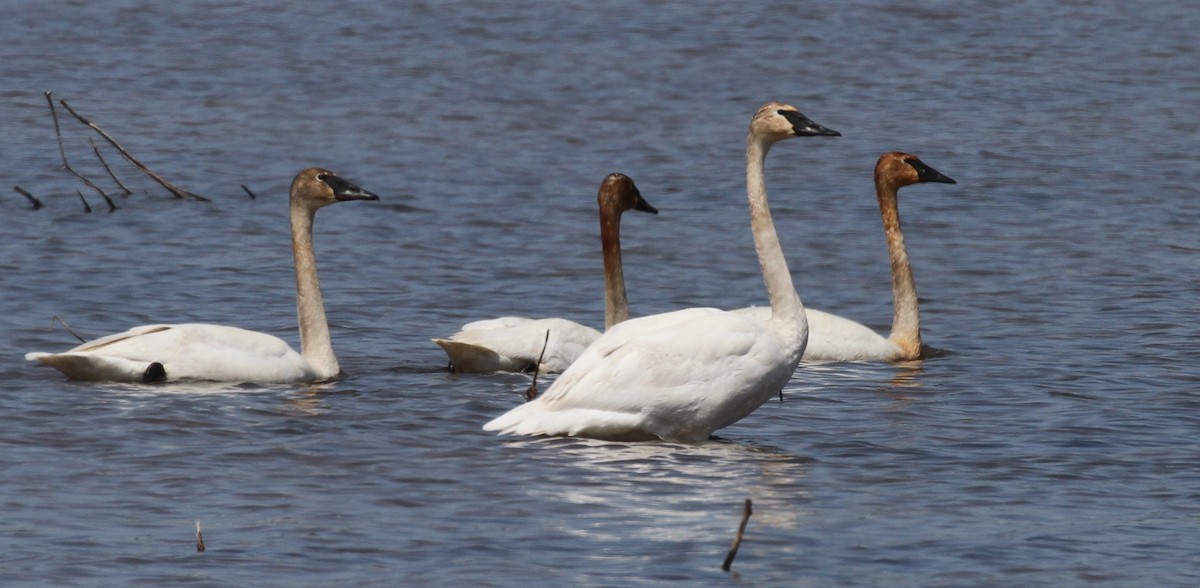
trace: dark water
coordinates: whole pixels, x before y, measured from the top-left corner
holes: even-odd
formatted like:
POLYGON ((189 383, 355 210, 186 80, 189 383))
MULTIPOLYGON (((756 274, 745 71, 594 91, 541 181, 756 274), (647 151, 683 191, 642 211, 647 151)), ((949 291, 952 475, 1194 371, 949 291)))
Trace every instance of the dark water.
MULTIPOLYGON (((782 586, 1195 585, 1200 579, 1200 369, 1198 363, 1200 80, 1200 10, 1180 0, 1156 2, 692 3, 292 3, 7 2, 0 24, 0 177, 44 199, 38 212, 5 186, 0 211, 0 575, 5 585, 581 585, 654 584, 782 586), (626 218, 626 273, 635 315, 704 304, 731 308, 764 301, 744 205, 744 135, 751 113, 771 98, 788 102, 845 136, 780 143, 768 159, 768 188, 794 276, 806 303, 888 329, 890 281, 869 171, 883 150, 910 151, 960 183, 906 188, 901 208, 922 298, 925 340, 948 354, 915 365, 804 365, 777 401, 700 446, 495 438, 479 426, 518 403, 527 378, 450 376, 430 339, 468 320, 510 313, 603 322, 594 191, 609 171, 628 173, 662 214, 626 218), (74 340, 49 322, 57 314, 91 337, 149 322, 208 321, 259 329, 297 341, 284 194, 295 171, 319 163, 384 196, 321 212, 316 237, 327 308, 347 379, 317 387, 152 387, 75 383, 21 359, 25 351, 66 349, 74 340), (135 191, 110 215, 99 197, 61 170, 46 89, 95 121, 152 169, 213 203, 178 201, 125 164, 115 170, 135 191), (748 496, 756 507, 731 575, 719 570, 748 496), (194 550, 195 521, 203 523, 207 552, 194 550), (77 188, 98 212, 83 214, 77 188)), ((115 193, 92 154, 87 130, 62 112, 66 149, 73 165, 115 193)))

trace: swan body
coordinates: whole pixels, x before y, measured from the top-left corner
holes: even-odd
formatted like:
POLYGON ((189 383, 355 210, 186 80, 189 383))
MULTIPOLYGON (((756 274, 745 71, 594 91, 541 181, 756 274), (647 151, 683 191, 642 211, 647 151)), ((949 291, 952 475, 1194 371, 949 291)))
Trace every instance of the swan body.
POLYGON ((763 178, 764 159, 772 143, 795 136, 839 136, 837 132, 819 126, 789 105, 773 102, 762 106, 751 121, 747 147, 747 190, 756 247, 771 302, 770 315, 766 320, 711 308, 695 308, 631 319, 609 329, 537 399, 515 408, 484 425, 484 429, 506 434, 590 437, 617 440, 662 440, 692 442, 707 439, 714 431, 743 418, 784 387, 799 362, 809 335, 803 306, 793 286, 769 212, 763 178))
POLYGON ((71 379, 122 382, 209 381, 251 383, 283 383, 319 381, 335 378, 341 371, 332 349, 312 251, 312 222, 317 209, 336 202, 351 200, 378 200, 377 196, 323 169, 310 168, 300 172, 292 182, 290 203, 297 286, 297 307, 301 333, 302 353, 297 352, 281 339, 272 335, 229 326, 199 323, 146 325, 84 343, 64 353, 29 352, 25 358, 57 368, 71 379))
POLYGON ((563 318, 546 318, 538 319, 511 316, 472 322, 463 326, 461 330, 447 339, 433 339, 449 356, 453 371, 466 373, 527 372, 537 369, 538 373, 558 373, 566 369, 601 333, 595 329, 563 318))
MULTIPOLYGON (((900 152, 890 152, 882 155, 877 162, 874 174, 877 195, 891 262, 894 310, 892 331, 886 338, 858 322, 833 314, 813 309, 806 309, 809 323, 809 342, 802 359, 817 361, 900 361, 920 359, 924 356, 924 347, 920 336, 918 300, 911 266, 903 240, 898 209, 898 190, 902 187, 919 183, 957 183, 953 179, 932 168, 913 155, 900 152)), ((769 316, 769 308, 752 307, 741 311, 760 318, 769 316)))
MULTIPOLYGON (((562 318, 533 318, 507 316, 468 323, 458 332, 446 338, 432 339, 448 354, 452 371, 468 373, 517 372, 559 373, 574 362, 600 335, 599 330, 562 318)), ((621 215, 628 209, 657 214, 657 210, 643 198, 632 179, 623 174, 613 173, 604 178, 597 195, 605 276, 605 299, 606 329, 628 318, 628 306, 622 268, 619 233, 621 215)))

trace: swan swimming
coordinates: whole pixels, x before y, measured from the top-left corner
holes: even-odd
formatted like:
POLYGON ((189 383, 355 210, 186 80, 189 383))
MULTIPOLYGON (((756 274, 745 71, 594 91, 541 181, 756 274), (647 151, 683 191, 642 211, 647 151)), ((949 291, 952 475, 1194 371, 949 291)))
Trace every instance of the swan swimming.
MULTIPOLYGON (((509 316, 469 323, 448 338, 433 339, 449 356, 452 372, 487 373, 499 371, 522 372, 555 373, 565 370, 601 333, 595 329, 563 318, 537 319, 509 316)), ((599 211, 605 282, 605 326, 606 330, 628 318, 628 305, 623 274, 619 231, 622 213, 629 209, 656 214, 657 210, 645 200, 631 178, 621 173, 611 173, 603 180, 597 195, 599 211)))
POLYGON ((337 377, 341 371, 332 346, 317 274, 312 242, 313 219, 318 209, 337 202, 355 200, 378 200, 378 196, 323 168, 307 168, 296 175, 290 187, 290 217, 297 290, 297 305, 302 353, 297 353, 283 339, 267 334, 224 325, 190 323, 146 325, 84 343, 64 353, 29 352, 25 357, 56 368, 73 380, 139 382, 210 381, 248 383, 283 383, 323 381, 337 377))
POLYGON ((765 320, 712 308, 695 308, 631 319, 615 326, 599 338, 540 397, 515 408, 484 425, 483 429, 508 434, 588 437, 613 440, 703 441, 718 429, 740 420, 783 389, 799 362, 809 334, 803 305, 794 287, 769 210, 763 176, 765 156, 775 142, 799 136, 841 136, 814 122, 789 105, 772 101, 762 106, 751 120, 747 142, 747 190, 753 236, 771 304, 769 317, 765 320))
MULTIPOLYGON (((803 360, 826 361, 904 361, 924 358, 924 348, 920 334, 918 301, 912 269, 903 239, 898 208, 898 190, 902 187, 919 183, 957 183, 953 179, 928 166, 915 155, 899 152, 888 152, 879 157, 875 168, 874 179, 891 265, 894 311, 892 329, 889 336, 883 337, 865 325, 843 317, 811 308, 806 309, 809 326, 809 341, 803 356, 803 360)), ((743 311, 764 320, 771 311, 766 307, 753 307, 743 311)))

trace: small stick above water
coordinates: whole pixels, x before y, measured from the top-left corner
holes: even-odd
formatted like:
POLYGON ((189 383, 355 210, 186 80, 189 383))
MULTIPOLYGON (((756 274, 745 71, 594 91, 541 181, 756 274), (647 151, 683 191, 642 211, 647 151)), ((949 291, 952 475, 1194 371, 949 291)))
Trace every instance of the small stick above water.
POLYGON ((533 375, 533 380, 530 386, 526 391, 525 396, 527 401, 530 401, 536 398, 538 394, 537 383, 537 379, 544 354, 548 345, 548 340, 551 332, 547 329, 544 341, 533 375))
POLYGON ((256 196, 246 185, 242 184, 239 186, 247 193, 251 200, 255 200, 256 196))
POLYGON ((32 204, 32 208, 35 210, 42 208, 44 206, 42 202, 37 198, 27 191, 18 185, 14 185, 13 189, 27 198, 32 204))
POLYGON ((97 146, 93 138, 89 137, 89 142, 91 145, 95 154, 102 164, 104 168, 110 177, 124 192, 126 196, 131 195, 132 191, 127 188, 115 175, 99 151, 97 146))
POLYGON ((80 190, 77 190, 77 193, 81 200, 84 206, 84 213, 91 213, 92 209, 80 190))
POLYGON ((82 337, 75 331, 58 315, 54 315, 52 318, 52 326, 55 321, 62 325, 67 331, 82 343, 87 341, 82 337))
POLYGON ((196 522, 196 548, 197 552, 205 552, 206 548, 203 540, 201 528, 201 524, 198 519, 196 522))
POLYGON ((737 553, 743 538, 748 521, 752 513, 752 504, 751 499, 747 498, 744 503, 744 510, 742 519, 731 547, 722 565, 722 570, 726 571, 730 571, 732 563, 737 553))

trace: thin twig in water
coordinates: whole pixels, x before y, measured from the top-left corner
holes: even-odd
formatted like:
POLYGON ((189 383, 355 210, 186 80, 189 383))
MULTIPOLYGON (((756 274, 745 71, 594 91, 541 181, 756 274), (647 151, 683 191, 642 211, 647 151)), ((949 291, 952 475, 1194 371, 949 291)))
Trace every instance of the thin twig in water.
POLYGON ((201 524, 198 519, 196 522, 196 548, 197 552, 205 552, 206 548, 203 540, 201 528, 201 524))
POLYGON ((27 191, 22 188, 18 185, 14 185, 13 189, 27 198, 32 204, 32 208, 35 210, 42 208, 44 206, 42 202, 37 198, 27 191))
POLYGON ((99 151, 97 146, 93 138, 89 137, 89 142, 93 148, 95 154, 102 164, 107 173, 124 192, 126 196, 131 195, 132 191, 127 188, 115 175, 99 151))
POLYGON ((537 379, 544 354, 547 348, 550 331, 547 329, 542 349, 537 362, 533 375, 533 380, 530 386, 526 391, 525 396, 528 402, 536 398, 538 394, 537 383, 537 379))
POLYGON ((63 163, 63 168, 75 176, 87 186, 106 198, 108 197, 103 190, 87 178, 70 166, 66 156, 57 115, 52 98, 52 91, 46 91, 44 94, 47 100, 54 120, 57 139, 63 163))
POLYGON ((84 213, 91 213, 92 209, 80 190, 77 190, 77 193, 83 203, 84 207, 84 213))
POLYGON ((119 151, 126 160, 164 187, 178 198, 191 198, 203 201, 209 201, 209 199, 182 189, 175 186, 151 170, 135 158, 114 139, 94 123, 80 115, 66 103, 64 99, 59 99, 59 103, 78 120, 92 129, 119 151))
POLYGON ((250 199, 254 200, 256 199, 256 195, 247 187, 243 184, 239 186, 249 195, 250 199))
POLYGON ((56 321, 60 324, 70 333, 82 343, 87 341, 82 337, 75 331, 60 317, 60 316, 56 315, 52 317, 52 327, 54 322, 56 321))
POLYGON ((743 538, 748 521, 752 513, 752 504, 751 499, 747 498, 744 503, 744 510, 742 519, 731 547, 722 565, 722 570, 726 571, 730 571, 732 563, 737 553, 743 538))

